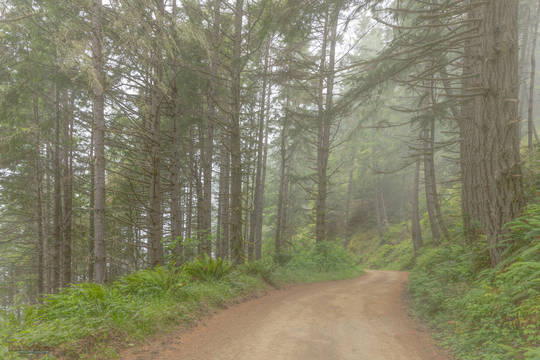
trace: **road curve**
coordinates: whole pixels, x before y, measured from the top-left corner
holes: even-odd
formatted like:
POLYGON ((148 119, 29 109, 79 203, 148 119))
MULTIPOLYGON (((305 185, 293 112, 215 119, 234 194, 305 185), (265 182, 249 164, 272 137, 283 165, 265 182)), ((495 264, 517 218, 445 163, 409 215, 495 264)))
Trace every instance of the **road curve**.
POLYGON ((416 322, 409 317, 402 296, 408 277, 407 273, 390 271, 368 271, 365 275, 355 279, 295 286, 284 290, 274 291, 268 295, 233 306, 226 310, 220 311, 190 331, 168 335, 168 339, 157 339, 142 347, 130 350, 121 355, 121 359, 130 360, 343 360, 449 360, 448 356, 435 345, 428 334, 422 331, 416 322))

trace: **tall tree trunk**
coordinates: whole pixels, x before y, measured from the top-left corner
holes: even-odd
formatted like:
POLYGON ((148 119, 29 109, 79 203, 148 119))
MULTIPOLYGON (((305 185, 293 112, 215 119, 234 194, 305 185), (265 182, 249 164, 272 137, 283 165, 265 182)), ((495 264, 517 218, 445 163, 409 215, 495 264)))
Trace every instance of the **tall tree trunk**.
MULTIPOLYGON (((183 241, 182 237, 183 229, 183 215, 181 209, 181 196, 182 188, 180 180, 180 163, 181 159, 180 150, 181 146, 180 142, 181 106, 177 83, 177 72, 173 74, 171 93, 173 103, 172 128, 173 146, 170 170, 171 195, 170 200, 170 212, 171 236, 174 247, 173 253, 175 265, 178 267, 183 263, 183 241)), ((174 34, 176 30, 177 18, 177 0, 172 0, 172 18, 170 31, 174 34)), ((174 59, 169 59, 176 67, 178 65, 175 60, 178 55, 175 53, 174 59)))
POLYGON ((520 65, 519 73, 520 81, 520 95, 519 109, 520 121, 519 132, 521 138, 522 130, 522 124, 521 120, 525 119, 525 107, 528 102, 526 101, 528 92, 526 80, 529 74, 526 69, 529 58, 530 59, 529 55, 530 49, 529 32, 534 17, 531 14, 531 9, 527 3, 524 3, 522 9, 522 17, 523 19, 521 32, 523 33, 521 44, 520 65))
POLYGON ((257 146, 257 153, 254 196, 254 205, 251 218, 250 239, 254 244, 254 252, 253 257, 256 259, 260 259, 260 251, 258 250, 261 246, 260 241, 257 236, 260 226, 259 222, 262 220, 263 202, 263 171, 264 132, 265 128, 267 92, 267 80, 269 61, 270 40, 268 40, 265 51, 262 90, 259 113, 258 135, 257 146))
POLYGON ((350 210, 353 188, 353 182, 354 172, 356 169, 356 160, 355 155, 352 156, 352 162, 351 166, 349 170, 348 179, 347 192, 345 202, 344 219, 343 228, 344 226, 343 233, 343 246, 346 250, 350 242, 350 210))
POLYGON ((90 147, 89 162, 90 178, 89 201, 89 214, 88 241, 88 281, 93 283, 94 279, 94 270, 95 256, 94 252, 95 242, 95 223, 94 219, 95 189, 95 173, 94 144, 95 130, 94 121, 92 118, 91 123, 91 132, 90 147))
POLYGON ((149 194, 149 208, 148 221, 149 243, 149 265, 151 268, 163 264, 162 223, 161 169, 161 110, 162 92, 159 85, 163 82, 162 39, 163 22, 165 14, 163 0, 157 0, 156 3, 157 8, 155 13, 156 21, 156 39, 154 43, 153 56, 153 74, 151 94, 150 115, 151 119, 150 124, 151 144, 150 148, 151 156, 151 172, 149 194))
POLYGON ((338 20, 340 9, 340 3, 336 2, 332 11, 328 7, 325 19, 321 57, 319 89, 319 117, 317 155, 317 182, 316 219, 316 241, 321 242, 327 240, 327 224, 326 203, 328 191, 328 177, 327 172, 330 149, 330 133, 333 120, 333 94, 335 71, 335 59, 337 39, 337 32, 338 20), (324 80, 322 79, 326 79, 326 94, 325 103, 323 106, 323 92, 324 80), (329 45, 328 65, 326 67, 326 59, 327 45, 329 45))
MULTIPOLYGON (((217 254, 219 258, 226 259, 229 257, 229 236, 230 214, 230 153, 226 145, 221 147, 220 162, 219 189, 219 219, 218 234, 219 238, 218 243, 218 250, 217 254)), ((222 136, 222 141, 225 145, 228 136, 224 133, 222 136)))
POLYGON ((287 171, 287 148, 288 114, 289 103, 287 97, 287 104, 285 110, 285 115, 282 121, 282 126, 280 138, 280 183, 279 188, 277 210, 276 229, 274 245, 276 257, 280 255, 283 243, 283 236, 285 220, 285 204, 287 197, 288 184, 287 171))
POLYGON ((172 188, 171 191, 171 232, 172 240, 175 244, 174 249, 175 264, 178 266, 182 264, 183 260, 182 227, 182 219, 180 199, 181 194, 180 171, 180 133, 179 129, 181 116, 180 109, 180 101, 176 81, 173 86, 172 93, 174 105, 174 110, 172 122, 172 129, 173 145, 171 171, 170 175, 172 188))
POLYGON ((379 238, 380 244, 384 244, 384 223, 383 219, 382 208, 380 198, 380 193, 381 191, 378 184, 378 179, 377 179, 375 184, 374 193, 375 197, 374 199, 376 214, 376 218, 377 230, 379 238))
MULTIPOLYGON (((457 118, 460 136, 460 159, 461 181, 461 198, 462 214, 464 233, 467 242, 471 245, 479 236, 480 211, 478 197, 478 179, 474 176, 475 168, 480 160, 480 149, 473 139, 480 136, 478 127, 475 123, 475 90, 481 87, 478 81, 478 74, 481 71, 476 60, 481 56, 480 49, 480 39, 479 24, 481 17, 481 9, 473 6, 466 16, 470 22, 471 29, 473 36, 465 42, 464 51, 463 74, 461 95, 464 99, 460 109, 461 113, 457 118)), ((449 89, 449 85, 444 87, 449 89)))
POLYGON ((208 115, 207 122, 203 128, 204 145, 201 149, 201 163, 203 182, 201 223, 199 229, 202 238, 201 251, 209 256, 212 254, 211 231, 212 201, 212 170, 214 147, 214 135, 217 112, 217 89, 218 71, 220 32, 220 22, 221 14, 220 12, 221 0, 215 0, 213 3, 214 12, 213 27, 211 38, 212 50, 211 55, 209 88, 208 101, 208 115))
POLYGON ((262 166, 261 193, 262 197, 260 206, 261 208, 258 213, 257 226, 255 235, 256 247, 256 258, 261 260, 262 256, 262 237, 263 217, 264 203, 265 185, 267 168, 268 146, 269 131, 270 115, 270 110, 272 95, 272 85, 269 81, 268 88, 268 97, 266 114, 266 118, 263 155, 262 166))
POLYGON ((197 177, 198 171, 198 167, 196 163, 194 151, 195 151, 193 141, 194 135, 192 126, 189 130, 188 147, 187 151, 189 160, 189 166, 190 170, 188 174, 189 180, 189 187, 187 200, 186 213, 186 231, 185 238, 189 239, 188 244, 184 244, 184 260, 187 261, 191 260, 194 256, 194 250, 192 246, 193 242, 192 240, 193 236, 193 201, 195 192, 193 184, 197 177))
POLYGON ((240 126, 241 104, 241 82, 242 60, 241 56, 243 11, 244 0, 236 0, 234 19, 233 56, 232 91, 232 113, 230 131, 231 173, 231 210, 230 233, 230 240, 232 261, 236 264, 240 264, 244 262, 244 241, 242 237, 242 182, 241 159, 241 139, 240 126))
POLYGON ((46 285, 45 290, 48 292, 53 292, 53 280, 54 248, 52 236, 54 235, 54 231, 51 227, 51 216, 52 212, 51 191, 52 187, 51 180, 51 174, 50 167, 53 162, 51 146, 50 142, 47 142, 46 149, 46 153, 44 165, 45 181, 45 190, 44 197, 45 195, 44 214, 44 238, 46 242, 45 247, 45 259, 46 281, 46 285))
POLYGON ((325 114, 324 89, 324 81, 327 75, 326 63, 327 59, 327 49, 329 26, 329 8, 327 7, 325 14, 319 70, 318 103, 318 119, 317 142, 317 187, 315 216, 316 234, 316 242, 321 242, 326 240, 326 204, 327 166, 328 154, 326 153, 324 145, 326 132, 327 114, 325 114))
POLYGON ((420 171, 420 167, 421 161, 417 158, 416 162, 413 182, 412 201, 412 209, 411 228, 413 247, 416 255, 423 244, 422 236, 420 224, 419 201, 419 193, 420 171))
POLYGON ((68 91, 64 90, 62 94, 62 99, 64 118, 64 149, 63 153, 64 157, 63 200, 63 249, 62 253, 63 261, 63 272, 62 287, 69 285, 72 281, 72 219, 73 197, 73 169, 72 156, 73 158, 72 144, 73 140, 72 135, 73 116, 68 98, 68 91))
POLYGON ((480 43, 481 57, 476 60, 480 70, 478 79, 480 89, 485 89, 483 93, 475 96, 474 125, 479 129, 477 138, 467 139, 478 148, 479 160, 473 168, 473 175, 479 186, 477 191, 482 225, 488 239, 491 262, 493 267, 502 261, 504 249, 502 245, 505 223, 520 215, 524 205, 522 177, 520 158, 518 107, 519 76, 518 71, 518 0, 493 0, 488 4, 478 0, 482 10, 482 18, 480 24, 480 43))
POLYGON ((53 283, 52 287, 54 292, 58 291, 61 285, 61 266, 62 224, 61 174, 60 133, 60 120, 59 97, 57 85, 55 81, 53 92, 55 109, 54 118, 54 198, 54 216, 53 220, 54 232, 54 248, 53 271, 53 283))
POLYGON ((437 221, 436 206, 438 200, 436 192, 436 188, 434 170, 434 154, 433 145, 431 142, 432 137, 431 129, 423 129, 421 133, 423 148, 424 178, 426 202, 432 236, 434 244, 439 244, 441 239, 441 230, 437 221))
POLYGON ((36 213, 37 239, 37 292, 38 296, 44 293, 45 273, 44 260, 45 242, 43 224, 43 191, 42 186, 43 178, 41 164, 41 128, 39 114, 38 99, 35 88, 32 88, 32 97, 33 113, 35 132, 34 145, 35 167, 36 204, 36 213))
POLYGON ((534 125, 533 113, 534 107, 534 89, 535 85, 536 65, 535 55, 537 42, 539 21, 540 19, 540 1, 538 1, 537 9, 535 19, 535 23, 533 27, 533 35, 531 55, 530 83, 529 88, 528 115, 528 147, 529 151, 532 151, 534 146, 533 139, 533 133, 535 132, 534 125))
POLYGON ((204 204, 203 193, 203 174, 202 163, 201 159, 204 146, 204 137, 201 135, 203 131, 200 124, 198 127, 199 139, 199 156, 196 162, 195 174, 195 189, 197 201, 196 225, 197 252, 198 256, 203 254, 203 240, 202 221, 204 204))
POLYGON ((106 270, 107 266, 106 261, 105 226, 106 226, 105 215, 105 152, 104 139, 105 129, 104 106, 104 99, 105 79, 103 49, 102 8, 102 0, 94 0, 93 5, 92 30, 92 53, 93 67, 95 79, 93 85, 93 120, 95 133, 94 134, 94 153, 95 157, 94 161, 94 241, 94 280, 98 283, 103 283, 106 278, 106 270))

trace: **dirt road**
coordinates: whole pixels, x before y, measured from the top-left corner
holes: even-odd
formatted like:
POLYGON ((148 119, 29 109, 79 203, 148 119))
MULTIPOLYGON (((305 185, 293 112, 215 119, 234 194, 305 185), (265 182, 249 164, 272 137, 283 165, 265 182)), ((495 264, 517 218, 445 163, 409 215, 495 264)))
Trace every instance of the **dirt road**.
POLYGON ((428 334, 420 330, 418 324, 408 316, 402 297, 408 274, 394 271, 368 271, 366 275, 350 280, 303 285, 272 292, 266 296, 243 303, 217 313, 189 332, 180 332, 137 349, 132 349, 120 358, 127 360, 181 360, 384 360, 445 360, 450 359, 435 346, 428 334))

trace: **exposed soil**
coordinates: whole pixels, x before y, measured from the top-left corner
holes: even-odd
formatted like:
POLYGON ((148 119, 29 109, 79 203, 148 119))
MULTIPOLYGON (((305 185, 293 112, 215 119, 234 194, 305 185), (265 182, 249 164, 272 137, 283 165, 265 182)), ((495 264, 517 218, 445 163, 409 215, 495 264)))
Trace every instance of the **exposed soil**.
POLYGON ((189 331, 182 330, 154 340, 145 345, 127 350, 119 358, 128 360, 308 360, 449 360, 449 356, 435 345, 429 334, 423 331, 419 324, 408 316, 407 307, 402 297, 408 277, 407 273, 391 271, 367 271, 366 275, 355 279, 295 286, 287 289, 274 291, 265 296, 239 304, 218 312, 189 331))

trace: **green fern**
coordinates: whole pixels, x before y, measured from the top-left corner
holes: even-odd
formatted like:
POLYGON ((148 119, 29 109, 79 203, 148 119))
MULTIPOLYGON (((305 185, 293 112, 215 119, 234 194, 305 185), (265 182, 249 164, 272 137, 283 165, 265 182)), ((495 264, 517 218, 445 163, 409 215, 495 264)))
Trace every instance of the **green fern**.
POLYGON ((201 281, 211 281, 220 280, 229 274, 230 274, 233 268, 229 262, 222 259, 214 259, 205 254, 193 261, 184 265, 183 271, 194 280, 201 281))

